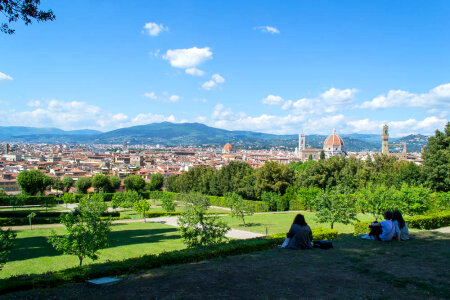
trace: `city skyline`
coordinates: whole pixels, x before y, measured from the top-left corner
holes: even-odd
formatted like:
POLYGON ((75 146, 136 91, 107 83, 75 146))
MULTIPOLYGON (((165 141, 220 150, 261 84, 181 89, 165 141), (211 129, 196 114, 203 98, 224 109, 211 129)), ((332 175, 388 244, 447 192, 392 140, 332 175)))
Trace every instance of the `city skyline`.
POLYGON ((450 5, 447 1, 395 3, 326 2, 242 3, 197 3, 178 1, 163 4, 151 1, 129 3, 108 1, 67 3, 55 1, 42 1, 42 8, 51 8, 57 17, 55 21, 26 26, 15 23, 16 35, 0 35, 0 105, 1 126, 55 127, 68 130, 89 128, 102 131, 157 122, 196 122, 228 130, 243 130, 279 134, 329 134, 334 127, 341 134, 358 133, 380 134, 383 124, 388 123, 392 137, 416 133, 430 135, 437 129, 442 130, 447 122, 450 108, 450 42, 442 37, 448 34, 450 5))

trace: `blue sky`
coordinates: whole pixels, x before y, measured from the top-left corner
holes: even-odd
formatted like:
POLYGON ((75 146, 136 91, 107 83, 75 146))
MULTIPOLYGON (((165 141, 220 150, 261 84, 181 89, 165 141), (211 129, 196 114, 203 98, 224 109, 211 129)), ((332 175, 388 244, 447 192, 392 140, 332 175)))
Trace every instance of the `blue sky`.
POLYGON ((104 131, 121 127, 165 121, 180 122, 199 122, 219 128, 289 134, 301 132, 327 134, 336 128, 339 133, 380 133, 382 124, 387 123, 393 136, 415 133, 432 134, 436 128, 442 130, 450 114, 450 1, 117 1, 44 1, 40 3, 43 9, 52 8, 56 16, 56 21, 26 26, 19 23, 11 25, 17 30, 15 35, 0 35, 0 126, 16 125, 73 129, 90 128, 104 131))

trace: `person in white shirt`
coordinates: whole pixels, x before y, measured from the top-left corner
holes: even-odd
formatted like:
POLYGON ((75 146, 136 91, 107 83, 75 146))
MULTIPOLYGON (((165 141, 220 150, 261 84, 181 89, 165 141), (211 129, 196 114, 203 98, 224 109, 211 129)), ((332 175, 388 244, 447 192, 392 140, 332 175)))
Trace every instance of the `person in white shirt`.
POLYGON ((396 236, 397 241, 404 241, 409 239, 409 230, 407 224, 404 220, 400 211, 397 210, 393 212, 393 218, 392 218, 395 230, 396 236))
POLYGON ((382 241, 391 241, 395 234, 395 229, 394 225, 392 221, 392 217, 393 215, 391 211, 387 211, 383 213, 384 221, 371 223, 371 232, 368 234, 375 237, 375 239, 382 241))

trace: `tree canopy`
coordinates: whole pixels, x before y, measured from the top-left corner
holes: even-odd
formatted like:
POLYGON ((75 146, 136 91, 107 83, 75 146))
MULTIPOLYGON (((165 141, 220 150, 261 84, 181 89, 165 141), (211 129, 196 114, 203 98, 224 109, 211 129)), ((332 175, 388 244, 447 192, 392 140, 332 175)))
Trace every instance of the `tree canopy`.
POLYGON ((16 22, 20 19, 24 21, 25 25, 30 25, 34 19, 38 22, 52 21, 55 19, 55 15, 51 9, 47 10, 39 10, 40 0, 0 0, 0 12, 7 18, 7 23, 2 23, 0 26, 0 31, 7 34, 15 34, 15 29, 10 28, 10 23, 16 22))

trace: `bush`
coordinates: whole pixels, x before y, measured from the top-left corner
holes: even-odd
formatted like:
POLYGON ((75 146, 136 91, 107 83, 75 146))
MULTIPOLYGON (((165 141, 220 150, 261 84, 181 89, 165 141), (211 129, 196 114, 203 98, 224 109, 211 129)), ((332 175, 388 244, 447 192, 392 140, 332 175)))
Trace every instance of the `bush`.
POLYGON ((450 226, 450 211, 445 211, 443 212, 430 214, 430 215, 417 216, 407 217, 404 218, 406 223, 407 223, 409 228, 426 229, 426 230, 439 228, 442 227, 450 226))
POLYGON ((292 211, 305 210, 306 208, 301 200, 293 200, 289 202, 289 210, 292 211))
POLYGON ((370 231, 369 224, 370 226, 371 222, 358 222, 354 223, 354 234, 355 236, 360 235, 368 234, 370 231))
MULTIPOLYGON (((323 228, 319 227, 317 228, 312 228, 313 240, 332 240, 337 239, 339 235, 337 230, 333 229, 323 228)), ((270 239, 271 238, 277 238, 282 239, 286 238, 286 233, 279 233, 267 237, 270 239)))

